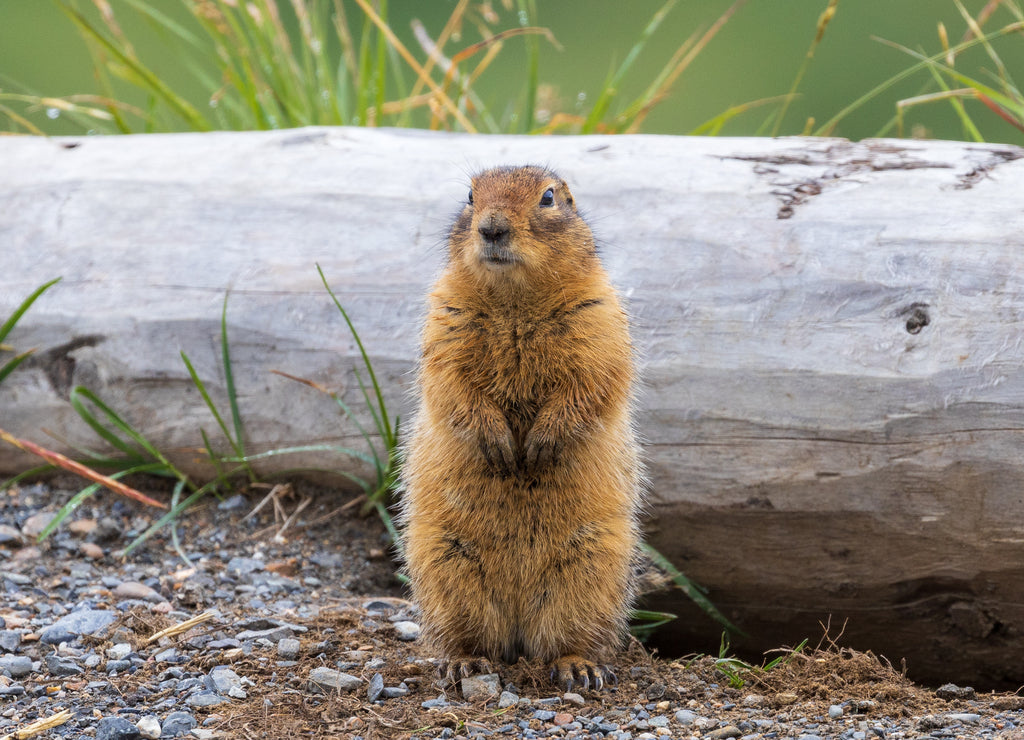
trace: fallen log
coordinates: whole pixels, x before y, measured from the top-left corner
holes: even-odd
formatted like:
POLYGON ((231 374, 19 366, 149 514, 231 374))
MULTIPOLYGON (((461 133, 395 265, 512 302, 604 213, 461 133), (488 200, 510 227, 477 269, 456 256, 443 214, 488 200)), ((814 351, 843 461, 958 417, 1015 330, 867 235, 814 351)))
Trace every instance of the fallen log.
MULTIPOLYGON (((650 541, 700 584, 750 637, 735 644, 754 651, 818 636, 818 621, 848 622, 844 641, 908 661, 912 677, 1015 688, 1024 681, 1024 345, 1024 150, 1004 145, 882 140, 626 137, 487 137, 360 129, 311 129, 277 132, 58 139, 0 137, 1 318, 46 279, 64 276, 25 316, 7 343, 38 351, 0 386, 0 428, 68 454, 99 441, 67 403, 73 386, 87 386, 187 470, 203 474, 202 428, 217 442, 217 427, 180 358, 185 352, 224 413, 227 407, 219 334, 224 296, 231 356, 249 452, 316 443, 360 447, 359 432, 330 399, 271 370, 295 374, 336 390, 364 425, 372 426, 355 375, 359 353, 317 275, 318 264, 358 328, 392 409, 407 418, 423 295, 443 262, 445 227, 465 196, 468 171, 500 163, 543 162, 563 172, 589 216, 611 275, 630 305, 643 376, 639 415, 651 477, 650 541)), ((712 650, 719 627, 678 599, 684 618, 662 634, 662 644, 712 650)), ((350 457, 312 454, 261 461, 264 473, 299 465, 354 470, 350 457)), ((0 447, 0 473, 16 473, 36 463, 14 447, 0 447)))

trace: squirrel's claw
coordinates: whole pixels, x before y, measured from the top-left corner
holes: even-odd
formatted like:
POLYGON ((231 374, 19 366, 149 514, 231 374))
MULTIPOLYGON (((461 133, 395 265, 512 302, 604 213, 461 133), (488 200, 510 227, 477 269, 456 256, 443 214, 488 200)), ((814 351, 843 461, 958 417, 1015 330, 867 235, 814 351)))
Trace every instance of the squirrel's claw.
POLYGON ((568 655, 553 661, 551 669, 551 678, 568 692, 572 690, 578 683, 581 689, 585 691, 592 689, 599 691, 605 687, 606 683, 615 684, 617 680, 614 674, 608 666, 603 666, 575 655, 568 655))
POLYGON ((445 659, 438 665, 438 672, 450 685, 454 685, 463 678, 467 678, 475 673, 486 674, 495 672, 489 659, 483 657, 461 656, 456 658, 445 659))

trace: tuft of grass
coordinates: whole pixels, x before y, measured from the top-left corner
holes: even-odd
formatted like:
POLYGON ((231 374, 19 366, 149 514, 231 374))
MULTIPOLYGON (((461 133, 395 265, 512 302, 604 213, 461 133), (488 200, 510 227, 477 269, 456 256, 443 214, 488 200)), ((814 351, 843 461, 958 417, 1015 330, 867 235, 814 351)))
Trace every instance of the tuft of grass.
MULTIPOLYGON (((621 64, 612 72, 586 109, 569 114, 540 105, 548 87, 541 79, 540 55, 543 42, 561 50, 550 29, 540 26, 537 0, 517 0, 497 6, 458 0, 440 34, 432 38, 421 22, 412 23, 419 50, 408 47, 393 29, 386 0, 246 0, 177 0, 176 4, 126 0, 116 6, 104 0, 53 0, 88 47, 100 94, 56 97, 0 89, 0 116, 11 130, 42 134, 45 125, 31 120, 42 109, 65 117, 88 131, 104 133, 274 129, 318 125, 398 126, 494 133, 637 132, 651 110, 668 95, 677 79, 746 0, 738 0, 704 32, 687 37, 640 96, 616 111, 620 89, 648 42, 678 0, 669 0, 656 11, 621 64), (493 105, 480 90, 486 72, 508 43, 526 47, 519 94, 504 92, 493 105), (177 83, 149 60, 150 41, 132 37, 123 29, 153 28, 178 60, 174 73, 187 72, 189 82, 177 83), (460 39, 464 28, 475 28, 481 39, 467 43, 460 39), (463 47, 445 51, 455 37, 463 47)), ((747 109, 734 107, 729 118, 747 109)))
POLYGON ((780 650, 780 655, 760 666, 756 666, 741 659, 729 655, 730 643, 727 632, 723 632, 720 643, 719 654, 715 661, 715 667, 726 679, 730 687, 736 689, 741 689, 750 678, 760 676, 787 664, 800 655, 809 642, 806 638, 794 648, 780 650))
POLYGON ((814 131, 814 135, 830 135, 845 117, 898 83, 925 72, 928 76, 921 93, 897 102, 895 116, 875 135, 884 137, 895 127, 899 136, 904 135, 905 112, 918 106, 938 102, 947 102, 962 125, 965 137, 974 141, 982 141, 982 135, 964 103, 971 100, 979 101, 987 111, 1024 133, 1024 97, 995 48, 995 43, 1006 37, 1019 37, 1024 30, 1024 12, 1017 0, 1004 0, 998 3, 987 3, 978 16, 972 16, 960 0, 953 0, 965 23, 966 29, 960 42, 950 46, 947 28, 941 22, 937 27, 941 51, 930 55, 894 42, 876 38, 879 42, 900 50, 918 61, 875 87, 842 109, 814 131), (987 73, 989 78, 987 82, 956 69, 956 59, 963 52, 981 45, 996 71, 987 73), (1012 21, 986 32, 983 27, 990 21, 997 6, 1003 8, 1013 17, 1012 21))

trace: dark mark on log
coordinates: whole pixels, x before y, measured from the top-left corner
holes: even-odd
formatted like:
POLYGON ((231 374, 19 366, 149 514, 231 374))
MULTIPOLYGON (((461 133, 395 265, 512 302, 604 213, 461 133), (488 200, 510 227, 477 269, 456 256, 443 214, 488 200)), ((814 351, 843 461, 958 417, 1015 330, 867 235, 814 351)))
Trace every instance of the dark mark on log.
POLYGON ((41 368, 46 375, 55 393, 63 399, 68 399, 73 385, 76 361, 70 354, 79 348, 95 346, 106 339, 101 335, 86 335, 81 337, 77 337, 66 343, 38 353, 27 362, 25 366, 41 368))
POLYGON ((757 163, 754 172, 759 175, 780 175, 779 179, 771 181, 778 188, 771 192, 783 202, 777 213, 777 219, 788 219, 794 215, 795 208, 821 193, 825 187, 848 177, 862 173, 922 169, 952 169, 953 165, 943 162, 912 158, 916 150, 879 142, 837 142, 821 150, 762 155, 732 155, 723 158, 757 163), (821 167, 819 172, 797 179, 781 174, 777 167, 821 167))
POLYGON ((983 179, 987 178, 993 169, 1001 164, 1024 158, 1024 150, 1017 148, 1011 149, 989 150, 985 153, 990 155, 987 160, 958 177, 958 183, 954 187, 959 190, 967 190, 983 179))

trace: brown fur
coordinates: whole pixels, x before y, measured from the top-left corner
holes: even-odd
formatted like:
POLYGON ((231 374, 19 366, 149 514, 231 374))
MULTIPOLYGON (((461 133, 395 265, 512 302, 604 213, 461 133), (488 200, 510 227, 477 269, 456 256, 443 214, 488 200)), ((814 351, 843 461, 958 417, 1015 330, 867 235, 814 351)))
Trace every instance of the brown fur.
POLYGON ((515 661, 520 655, 552 662, 561 683, 602 684, 607 671, 602 665, 621 642, 632 597, 630 570, 637 542, 636 513, 640 484, 636 444, 630 414, 633 368, 627 318, 596 254, 593 237, 562 178, 539 166, 488 170, 473 178, 471 197, 449 232, 449 263, 430 294, 419 375, 420 407, 404 465, 404 552, 414 597, 420 606, 426 635, 445 657, 450 677, 495 660, 515 661))

